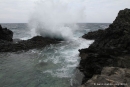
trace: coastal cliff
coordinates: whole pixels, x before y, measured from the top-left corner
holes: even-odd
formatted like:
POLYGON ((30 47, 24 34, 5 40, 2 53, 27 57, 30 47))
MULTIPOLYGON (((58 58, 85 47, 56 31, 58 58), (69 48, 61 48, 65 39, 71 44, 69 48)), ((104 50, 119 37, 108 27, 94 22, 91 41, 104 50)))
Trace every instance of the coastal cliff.
POLYGON ((108 28, 104 30, 100 30, 88 33, 83 36, 82 37, 86 39, 94 39, 95 41, 94 43, 89 46, 89 48, 79 50, 81 59, 79 67, 79 70, 84 73, 84 77, 82 81, 82 86, 80 87, 97 87, 96 83, 109 83, 112 81, 113 81, 113 85, 98 85, 98 87, 128 87, 130 86, 130 9, 126 9, 119 11, 119 12, 116 18, 113 22, 114 23, 110 24, 108 28), (120 83, 126 83, 125 85, 121 85, 120 83), (116 85, 114 85, 118 83, 119 83, 118 86, 116 85), (121 78, 123 79, 118 79, 121 78), (109 71, 109 75, 108 73, 109 71), (123 73, 124 72, 126 73, 123 73))

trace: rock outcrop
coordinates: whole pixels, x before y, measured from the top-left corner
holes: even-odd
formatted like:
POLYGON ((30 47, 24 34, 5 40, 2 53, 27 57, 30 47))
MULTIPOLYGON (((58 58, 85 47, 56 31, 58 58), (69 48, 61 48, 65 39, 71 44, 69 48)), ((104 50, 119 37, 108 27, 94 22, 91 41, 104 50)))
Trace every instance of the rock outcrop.
POLYGON ((10 30, 6 28, 2 28, 1 24, 0 27, 0 40, 12 41, 13 39, 12 40, 13 36, 13 32, 10 30))
POLYGON ((130 87, 130 69, 123 68, 113 67, 104 67, 101 73, 101 75, 95 75, 90 79, 83 85, 80 87, 130 87))
POLYGON ((99 30, 91 32, 89 32, 81 37, 83 38, 93 40, 93 39, 97 40, 95 39, 100 39, 101 36, 103 36, 104 30, 100 29, 99 30))
MULTIPOLYGON (((130 68, 130 48, 130 9, 124 9, 119 12, 118 15, 115 20, 112 24, 110 24, 108 28, 104 30, 100 30, 92 32, 90 32, 87 34, 83 36, 83 38, 88 39, 93 39, 96 41, 92 44, 91 44, 89 48, 79 50, 81 59, 79 68, 81 72, 83 72, 85 76, 82 83, 83 84, 87 83, 87 81, 95 75, 100 74, 101 74, 102 69, 107 66, 112 67, 130 68)), ((86 87, 94 87, 92 86, 83 86, 86 87)), ((101 86, 104 87, 106 86, 101 86)), ((100 82, 100 79, 99 80, 100 82)))
POLYGON ((128 54, 130 50, 130 45, 129 47, 130 41, 130 9, 124 9, 126 10, 121 10, 118 14, 118 15, 114 22, 110 25, 108 26, 110 27, 104 30, 100 30, 92 32, 89 33, 83 36, 84 38, 89 39, 95 39, 95 41, 90 47, 90 48, 94 48, 99 49, 99 50, 103 48, 108 49, 120 49, 121 53, 127 52, 128 54))
POLYGON ((54 39, 46 37, 38 36, 36 36, 28 40, 14 40, 14 42, 12 38, 13 36, 13 32, 10 30, 6 28, 2 28, 0 25, 0 52, 13 52, 25 50, 34 49, 45 47, 47 45, 59 43, 61 40, 62 39, 54 39))
POLYGON ((15 43, 11 42, 3 41, 1 41, 0 48, 0 52, 10 52, 23 51, 21 50, 26 51, 32 49, 36 49, 45 47, 46 46, 51 44, 55 44, 60 43, 61 40, 57 39, 53 39, 45 37, 40 36, 36 36, 28 40, 22 40, 15 43))

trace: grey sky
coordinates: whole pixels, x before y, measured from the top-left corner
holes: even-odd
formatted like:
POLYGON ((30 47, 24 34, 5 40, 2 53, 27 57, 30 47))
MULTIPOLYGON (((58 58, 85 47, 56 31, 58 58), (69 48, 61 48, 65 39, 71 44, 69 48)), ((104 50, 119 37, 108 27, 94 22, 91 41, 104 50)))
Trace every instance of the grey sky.
MULTIPOLYGON (((83 22, 87 22, 102 23, 110 23, 114 20, 117 15, 118 11, 125 8, 130 8, 130 0, 85 0, 86 2, 85 4, 86 8, 85 6, 86 19, 83 20, 83 22)), ((38 0, 0 0, 0 23, 27 23, 29 19, 29 17, 31 13, 33 10, 35 3, 38 0)))

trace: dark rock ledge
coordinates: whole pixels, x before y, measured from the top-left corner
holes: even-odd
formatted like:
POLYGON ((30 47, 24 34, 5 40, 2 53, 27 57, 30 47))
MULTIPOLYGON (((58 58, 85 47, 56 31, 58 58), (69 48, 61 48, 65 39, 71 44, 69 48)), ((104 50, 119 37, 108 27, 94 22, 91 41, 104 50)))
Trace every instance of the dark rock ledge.
POLYGON ((83 85, 80 87, 130 87, 130 69, 123 68, 113 67, 104 67, 101 73, 101 75, 95 75, 90 79, 83 85))
POLYGON ((82 86, 80 87, 130 87, 130 9, 126 9, 119 11, 118 15, 111 25, 110 23, 108 28, 104 30, 100 30, 92 32, 88 32, 90 33, 84 35, 83 38, 88 39, 94 39, 95 41, 94 43, 89 46, 89 48, 79 50, 81 59, 79 67, 78 67, 81 72, 83 72, 84 76, 83 80, 82 81, 82 86), (127 85, 99 85, 94 85, 94 83, 110 83, 111 81, 121 83, 127 83, 127 85), (106 67, 108 68, 103 68, 106 67))
POLYGON ((6 28, 2 28, 0 24, 0 52, 13 52, 25 50, 26 51, 30 49, 34 49, 37 48, 35 49, 45 47, 46 45, 55 44, 59 43, 61 40, 62 39, 54 39, 46 37, 38 36, 36 36, 30 39, 26 40, 14 40, 12 39, 13 35, 13 32, 10 30, 6 28))

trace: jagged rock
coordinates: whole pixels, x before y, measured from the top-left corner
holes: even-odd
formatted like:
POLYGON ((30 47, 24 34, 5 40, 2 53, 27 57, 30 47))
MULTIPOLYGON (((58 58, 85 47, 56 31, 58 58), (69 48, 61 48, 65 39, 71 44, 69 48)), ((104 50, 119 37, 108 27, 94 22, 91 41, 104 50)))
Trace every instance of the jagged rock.
POLYGON ((58 39, 54 38, 53 40, 53 38, 38 36, 36 36, 28 40, 24 40, 16 39, 13 40, 12 38, 13 36, 13 32, 10 30, 6 28, 2 28, 1 24, 0 27, 0 52, 14 52, 24 50, 35 49, 45 47, 47 45, 59 43, 61 40, 62 39, 58 39))
MULTIPOLYGON (((95 75, 97 74, 101 74, 103 67, 110 66, 125 68, 130 68, 130 54, 129 56, 130 50, 130 15, 130 9, 124 9, 119 12, 118 15, 115 20, 112 24, 110 24, 108 28, 104 30, 100 30, 92 32, 89 33, 83 36, 83 38, 88 39, 95 39, 95 42, 89 46, 89 48, 79 50, 81 59, 79 67, 80 71, 86 76, 83 79, 82 84, 86 83, 86 81, 87 81, 95 75)), ((83 86, 86 87, 94 87, 92 86, 83 86)), ((103 87, 105 87, 104 85, 103 87)))
POLYGON ((1 24, 0 27, 0 40, 12 41, 13 39, 12 40, 13 36, 13 32, 10 30, 6 28, 2 28, 1 24))
POLYGON ((94 40, 92 39, 100 39, 101 36, 103 36, 104 30, 99 29, 98 31, 89 32, 86 34, 82 36, 82 38, 94 40))
POLYGON ((104 67, 101 73, 101 75, 95 75, 84 84, 85 85, 79 86, 82 87, 130 87, 130 69, 123 68, 113 67, 104 67))
POLYGON ((47 45, 59 43, 61 40, 57 39, 53 39, 45 37, 40 36, 36 36, 28 40, 23 40, 16 42, 12 42, 2 41, 0 45, 0 52, 14 52, 24 50, 35 49, 45 47, 47 45))
POLYGON ((130 9, 124 9, 126 10, 121 10, 118 14, 118 15, 115 20, 108 28, 104 30, 100 30, 92 32, 88 32, 90 33, 84 35, 83 38, 90 39, 95 39, 95 42, 89 47, 93 49, 94 48, 99 49, 98 51, 103 48, 108 49, 112 48, 115 49, 120 49, 121 52, 126 51, 127 51, 128 54, 130 51, 130 45, 129 47, 130 41, 130 9))
POLYGON ((122 52, 124 50, 130 51, 128 50, 130 50, 129 46, 130 40, 130 22, 129 18, 130 16, 130 12, 129 14, 130 10, 128 9, 123 10, 125 11, 120 11, 116 19, 109 27, 110 28, 108 28, 104 30, 100 30, 92 32, 89 33, 83 36, 84 38, 89 39, 96 39, 96 41, 90 46, 93 48, 103 48, 101 47, 109 48, 111 47, 119 49, 120 47, 122 52))

